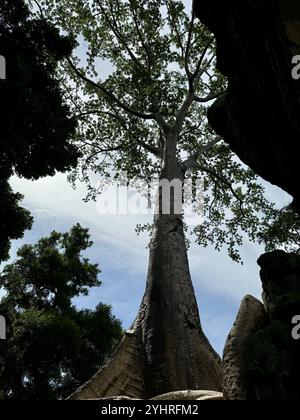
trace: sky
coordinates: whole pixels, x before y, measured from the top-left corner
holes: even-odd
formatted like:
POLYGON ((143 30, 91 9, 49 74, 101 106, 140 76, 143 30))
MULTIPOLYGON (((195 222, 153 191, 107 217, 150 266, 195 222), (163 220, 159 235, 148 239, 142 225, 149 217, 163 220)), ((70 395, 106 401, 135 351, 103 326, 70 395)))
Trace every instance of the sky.
MULTIPOLYGON (((75 303, 80 308, 93 308, 100 302, 112 304, 114 316, 122 320, 124 329, 129 328, 137 313, 145 288, 148 262, 147 235, 136 236, 135 225, 152 222, 152 217, 145 215, 100 215, 95 202, 85 203, 86 189, 84 184, 78 184, 75 191, 68 182, 66 175, 59 174, 33 182, 14 177, 10 180, 14 190, 24 194, 23 206, 30 210, 34 218, 33 229, 25 234, 24 238, 12 242, 11 261, 16 258, 17 249, 25 243, 35 243, 40 237, 49 235, 52 230, 67 231, 76 223, 89 228, 94 245, 87 253, 92 263, 98 263, 102 271, 101 278, 103 286, 91 290, 89 296, 77 299, 75 303)), ((193 243, 189 250, 190 268, 200 312, 203 330, 218 353, 222 354, 225 341, 236 317, 242 299, 248 293, 260 299, 261 293, 261 285, 259 277, 259 268, 256 262, 264 250, 261 246, 246 242, 241 251, 244 262, 243 266, 231 261, 227 255, 226 251, 219 253, 212 247, 205 249, 193 243)), ((270 200, 282 205, 288 204, 290 197, 279 189, 265 183, 270 200)), ((102 62, 98 66, 104 80, 111 70, 109 65, 102 62)), ((190 7, 190 2, 185 0, 186 7, 190 7)), ((84 46, 81 46, 82 58, 84 54, 84 46)))
MULTIPOLYGON (((54 177, 49 177, 35 181, 30 181, 13 177, 10 182, 14 190, 21 192, 24 196, 23 206, 29 209, 34 217, 33 229, 25 234, 24 239, 12 242, 11 260, 16 258, 17 249, 25 243, 35 243, 40 237, 48 235, 53 230, 65 232, 78 222, 83 226, 89 228, 94 245, 87 253, 91 261, 99 264, 102 271, 100 277, 103 282, 103 286, 91 290, 89 296, 77 299, 75 303, 80 308, 93 308, 100 302, 112 304, 114 316, 122 320, 124 329, 129 328, 137 314, 145 287, 148 261, 147 234, 137 236, 135 232, 136 224, 151 222, 152 217, 148 215, 107 215, 99 214, 99 204, 92 202, 87 203, 83 201, 86 195, 86 186, 79 182, 75 191, 67 180, 67 176, 59 173, 54 177)), ((241 251, 244 262, 243 266, 231 261, 225 252, 219 253, 211 247, 204 249, 196 244, 192 244, 189 253, 190 268, 200 312, 201 320, 204 331, 218 353, 222 354, 226 338, 236 317, 241 301, 246 294, 251 294, 257 298, 261 298, 261 285, 259 277, 259 268, 256 262, 263 251, 262 246, 246 242, 241 251)), ((269 198, 284 204, 291 199, 278 188, 266 184, 269 198)))

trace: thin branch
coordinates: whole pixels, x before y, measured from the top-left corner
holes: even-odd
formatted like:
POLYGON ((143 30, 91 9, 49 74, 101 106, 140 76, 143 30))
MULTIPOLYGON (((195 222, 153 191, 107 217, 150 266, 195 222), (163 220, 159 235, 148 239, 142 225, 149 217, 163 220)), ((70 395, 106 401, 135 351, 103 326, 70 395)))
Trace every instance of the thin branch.
POLYGON ((207 144, 203 146, 192 155, 186 160, 182 163, 182 167, 184 171, 185 171, 196 168, 200 165, 198 161, 201 156, 202 155, 207 152, 211 150, 214 146, 223 140, 222 137, 217 137, 207 144))
MULTIPOLYGON (((124 145, 112 146, 106 146, 106 149, 104 149, 94 142, 95 143, 91 143, 82 138, 80 138, 80 142, 84 144, 83 145, 78 147, 83 148, 87 146, 93 149, 95 148, 99 150, 97 151, 100 153, 105 153, 114 150, 107 150, 117 148, 117 150, 124 145)), ((101 138, 101 143, 103 143, 110 140, 110 137, 103 137, 105 138, 101 138)))
POLYGON ((190 107, 194 101, 194 95, 195 89, 199 82, 204 72, 204 70, 200 71, 199 71, 194 80, 192 85, 190 86, 189 91, 184 102, 183 103, 177 115, 175 126, 177 131, 181 131, 184 120, 187 114, 190 107))
POLYGON ((172 14, 169 7, 169 5, 167 2, 166 6, 167 8, 169 21, 171 25, 171 28, 173 28, 176 34, 176 35, 181 52, 181 56, 184 61, 185 61, 185 50, 181 37, 181 35, 177 26, 177 24, 175 21, 175 19, 172 19, 172 14))
POLYGON ((202 76, 206 70, 210 65, 214 57, 211 58, 206 65, 205 68, 201 68, 201 64, 202 64, 206 54, 208 47, 209 49, 209 43, 205 49, 199 61, 196 72, 192 77, 188 93, 185 100, 182 105, 177 115, 175 126, 176 130, 180 131, 182 127, 185 118, 190 107, 195 99, 195 91, 200 81, 202 76))
POLYGON ((151 72, 151 67, 152 61, 151 54, 150 50, 146 44, 146 43, 140 29, 136 13, 132 0, 128 0, 130 1, 130 5, 132 12, 133 18, 138 35, 144 49, 147 55, 148 61, 148 63, 147 65, 149 76, 151 72))
POLYGON ((95 157, 99 155, 104 153, 106 158, 108 153, 122 150, 124 146, 122 144, 117 146, 105 149, 101 149, 101 148, 97 146, 97 151, 94 152, 86 158, 86 159, 83 166, 84 170, 86 170, 90 161, 95 157))
POLYGON ((33 1, 38 8, 42 19, 46 19, 45 18, 42 7, 41 6, 38 0, 33 0, 33 1))
POLYGON ((67 58, 67 60, 72 69, 80 79, 84 81, 88 84, 100 91, 103 94, 111 99, 121 108, 127 113, 131 114, 139 118, 146 120, 156 120, 156 116, 153 114, 145 114, 137 111, 133 109, 125 104, 120 100, 110 91, 102 84, 99 84, 90 79, 77 68, 69 58, 67 58))
MULTIPOLYGON (((132 130, 129 129, 125 120, 118 114, 117 114, 115 109, 113 108, 114 112, 105 111, 97 110, 81 111, 78 105, 74 101, 72 97, 69 98, 75 107, 79 112, 75 116, 75 118, 85 117, 91 115, 105 115, 115 119, 120 122, 122 127, 132 135, 132 130)), ((136 139, 137 144, 141 146, 146 150, 150 152, 160 159, 161 156, 161 151, 154 146, 150 145, 144 141, 139 138, 136 139)), ((121 145, 116 147, 109 150, 103 150, 99 147, 89 143, 81 139, 82 143, 90 147, 95 147, 99 149, 97 153, 98 154, 110 151, 120 150, 121 145)))
POLYGON ((89 110, 91 111, 86 111, 80 112, 74 116, 76 117, 75 118, 85 117, 86 116, 93 115, 97 115, 97 114, 101 115, 105 115, 118 120, 118 121, 122 122, 122 118, 117 115, 111 112, 98 110, 89 110))
POLYGON ((137 139, 137 143, 141 146, 146 150, 153 154, 157 157, 161 157, 161 155, 160 150, 155 147, 151 145, 150 145, 142 140, 141 139, 137 139))
POLYGON ((213 199, 211 203, 210 202, 209 213, 209 217, 211 218, 212 213, 214 205, 217 200, 217 196, 218 190, 217 192, 218 186, 218 185, 216 181, 214 179, 214 188, 213 199))
POLYGON ((201 124, 202 126, 202 121, 199 119, 197 126, 189 127, 182 131, 180 135, 181 138, 185 138, 183 137, 189 134, 194 133, 196 133, 199 137, 199 135, 204 136, 205 136, 201 130, 200 131, 201 124))
POLYGON ((112 17, 113 22, 111 22, 110 18, 109 18, 105 9, 101 3, 101 0, 97 0, 97 3, 109 26, 118 40, 124 47, 127 51, 130 57, 138 66, 143 68, 143 67, 139 60, 132 51, 125 40, 124 39, 120 31, 119 30, 117 22, 115 18, 115 11, 114 13, 112 2, 110 2, 111 15, 112 17))
POLYGON ((192 84, 192 74, 189 69, 189 61, 191 44, 193 35, 195 19, 196 18, 195 13, 195 5, 193 1, 192 12, 192 17, 190 25, 188 35, 188 39, 185 54, 185 67, 186 73, 188 77, 190 85, 192 84))
POLYGON ((214 178, 220 181, 228 188, 239 203, 242 216, 245 217, 245 215, 243 207, 244 202, 243 201, 234 189, 230 181, 228 180, 222 175, 218 173, 211 168, 203 164, 198 163, 196 170, 197 169, 204 172, 205 172, 210 175, 214 178))
POLYGON ((220 98, 221 96, 225 94, 225 91, 222 91, 222 92, 214 94, 210 94, 205 97, 202 98, 196 95, 194 95, 194 100, 199 103, 206 103, 212 101, 212 100, 220 98))
POLYGON ((202 66, 205 59, 207 53, 213 41, 212 37, 205 47, 199 60, 195 71, 191 79, 192 84, 191 88, 195 91, 197 84, 197 79, 199 81, 203 74, 207 72, 207 70, 212 62, 215 58, 215 56, 212 56, 209 60, 206 66, 202 70, 202 66), (200 73, 200 78, 199 76, 200 73))

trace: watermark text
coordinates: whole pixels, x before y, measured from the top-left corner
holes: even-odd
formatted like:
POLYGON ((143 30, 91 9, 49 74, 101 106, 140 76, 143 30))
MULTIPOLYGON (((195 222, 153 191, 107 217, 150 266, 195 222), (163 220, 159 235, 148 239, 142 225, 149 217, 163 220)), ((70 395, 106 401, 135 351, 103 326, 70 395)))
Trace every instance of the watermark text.
POLYGON ((293 69, 292 70, 292 76, 294 80, 300 80, 300 55, 297 55, 292 58, 293 69))
POLYGON ((126 173, 122 173, 120 177, 107 185, 102 185, 102 194, 100 194, 97 203, 97 210, 100 215, 150 215, 161 214, 166 215, 171 214, 180 215, 185 214, 185 221, 187 225, 196 225, 201 223, 203 219, 204 201, 204 185, 203 180, 197 179, 188 179, 184 181, 177 179, 170 181, 166 179, 159 180, 153 179, 149 182, 140 179, 129 181, 126 173))
POLYGON ((6 338, 6 320, 4 316, 0 315, 0 340, 5 340, 6 338))
POLYGON ((6 78, 6 60, 4 56, 0 55, 0 78, 1 80, 5 80, 6 78))
POLYGON ((300 340, 300 315, 296 315, 292 320, 292 324, 295 325, 295 326, 292 331, 292 336, 294 340, 300 340))

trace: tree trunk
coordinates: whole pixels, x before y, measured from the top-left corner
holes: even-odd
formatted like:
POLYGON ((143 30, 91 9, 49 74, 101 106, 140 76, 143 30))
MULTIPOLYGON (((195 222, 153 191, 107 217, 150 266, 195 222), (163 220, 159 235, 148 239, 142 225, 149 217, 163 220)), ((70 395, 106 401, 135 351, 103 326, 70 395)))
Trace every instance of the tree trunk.
POLYGON ((141 341, 145 350, 146 358, 145 380, 146 386, 146 394, 152 397, 168 392, 188 389, 199 390, 221 390, 222 377, 219 357, 216 355, 202 331, 193 286, 191 280, 184 237, 182 216, 168 215, 161 215, 156 218, 154 235, 150 247, 150 258, 146 292, 133 330, 141 332, 141 341))
MULTIPOLYGON (((222 391, 222 371, 220 358, 214 351, 204 334, 202 330, 193 286, 191 280, 184 234, 182 214, 174 214, 174 209, 172 205, 170 214, 163 214, 159 211, 154 220, 154 229, 150 245, 149 267, 146 290, 138 315, 131 329, 125 337, 116 353, 103 369, 90 381, 69 398, 76 399, 101 398, 119 395, 124 395, 137 398, 149 398, 169 392, 189 389, 218 391, 222 391)), ((172 159, 170 165, 165 164, 161 179, 184 179, 179 166, 172 163, 176 159, 172 159)), ((170 200, 174 199, 173 193, 170 200)))

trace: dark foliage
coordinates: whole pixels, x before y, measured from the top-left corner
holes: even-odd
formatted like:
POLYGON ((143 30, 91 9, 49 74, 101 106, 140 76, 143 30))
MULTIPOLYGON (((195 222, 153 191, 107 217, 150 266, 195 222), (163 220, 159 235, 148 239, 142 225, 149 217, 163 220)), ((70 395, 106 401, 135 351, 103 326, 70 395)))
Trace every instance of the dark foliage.
POLYGON ((63 97, 59 82, 56 78, 56 69, 58 62, 71 53, 74 45, 70 39, 60 35, 58 30, 41 19, 32 18, 23 0, 2 0, 0 4, 0 55, 6 59, 6 80, 0 80, 0 195, 1 209, 0 242, 0 260, 6 258, 10 240, 21 236, 23 231, 30 227, 31 220, 28 214, 18 206, 21 196, 13 195, 7 183, 10 176, 14 174, 31 179, 36 179, 42 176, 53 175, 57 171, 65 171, 76 164, 78 156, 77 150, 72 144, 72 137, 75 131, 76 123, 70 114, 69 109, 63 102, 63 97))
POLYGON ((6 266, 0 278, 0 287, 4 287, 6 294, 0 305, 1 313, 7 313, 10 320, 8 339, 1 342, 0 383, 2 398, 9 399, 34 400, 61 399, 66 397, 94 374, 114 348, 123 335, 120 323, 112 314, 110 305, 99 304, 95 310, 78 310, 72 303, 74 297, 88 294, 88 288, 102 285, 98 278, 100 270, 97 265, 91 264, 88 259, 81 256, 82 252, 91 246, 88 231, 77 224, 69 233, 63 234, 54 232, 47 238, 42 238, 35 246, 25 245, 19 251, 17 260, 12 264, 6 266))

